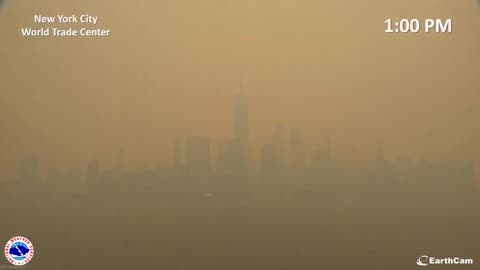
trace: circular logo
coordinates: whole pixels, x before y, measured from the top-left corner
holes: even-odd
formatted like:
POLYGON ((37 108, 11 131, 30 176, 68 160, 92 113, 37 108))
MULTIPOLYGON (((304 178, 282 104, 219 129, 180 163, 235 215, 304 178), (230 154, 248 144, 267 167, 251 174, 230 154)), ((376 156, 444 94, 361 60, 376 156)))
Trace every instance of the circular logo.
POLYGON ((5 255, 7 259, 11 264, 19 266, 28 264, 32 260, 34 253, 33 243, 25 237, 17 236, 10 239, 5 246, 5 255))
POLYGON ((428 264, 429 257, 426 255, 422 255, 424 256, 420 256, 417 260, 417 265, 422 266, 427 266, 428 264))

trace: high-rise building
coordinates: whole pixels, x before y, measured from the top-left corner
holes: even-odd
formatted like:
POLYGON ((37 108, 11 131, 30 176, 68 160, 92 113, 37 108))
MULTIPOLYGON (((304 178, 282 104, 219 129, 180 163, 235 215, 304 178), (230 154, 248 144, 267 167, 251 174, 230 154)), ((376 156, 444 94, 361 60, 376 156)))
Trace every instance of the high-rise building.
POLYGON ((233 142, 228 142, 220 145, 219 154, 217 165, 217 172, 223 175, 241 177, 239 176, 243 176, 246 171, 246 160, 239 149, 238 145, 233 142))
POLYGON ((290 162, 292 169, 297 170, 301 170, 304 168, 305 164, 305 153, 304 144, 302 138, 301 131, 298 129, 293 129, 291 130, 290 139, 290 162))
POLYGON ((245 164, 248 157, 249 133, 249 123, 248 102, 248 98, 243 92, 235 98, 234 107, 234 118, 233 145, 245 161, 245 164))
POLYGON ((189 175, 193 177, 205 177, 210 174, 211 166, 210 142, 210 138, 206 136, 191 136, 187 138, 186 147, 186 165, 189 175))
POLYGON ((276 157, 278 164, 281 168, 285 168, 286 162, 285 163, 286 156, 285 137, 285 128, 281 125, 277 125, 274 130, 272 138, 272 143, 276 157))

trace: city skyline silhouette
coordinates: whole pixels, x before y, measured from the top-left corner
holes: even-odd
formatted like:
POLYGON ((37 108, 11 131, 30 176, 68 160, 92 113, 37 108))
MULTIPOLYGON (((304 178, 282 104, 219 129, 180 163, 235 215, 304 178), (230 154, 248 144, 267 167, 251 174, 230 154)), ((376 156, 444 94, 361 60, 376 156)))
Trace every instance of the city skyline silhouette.
MULTIPOLYGON (((478 269, 480 244, 480 123, 480 88, 479 13, 474 1, 431 0, 425 1, 372 0, 368 3, 352 0, 293 1, 254 0, 234 1, 139 1, 90 0, 76 1, 48 0, 40 1, 9 1, 0 12, 0 211, 0 243, 20 234, 35 243, 35 255, 28 269, 203 270, 414 270, 422 256, 472 258, 475 265, 461 265, 464 270, 478 269), (404 33, 385 33, 385 19, 424 21, 428 19, 452 20, 452 33, 404 33), (20 28, 110 29, 109 37, 23 37, 20 28), (97 24, 34 23, 34 16, 73 15, 97 16, 97 24)), ((11 267, 2 255, 0 269, 11 267)), ((457 265, 445 265, 438 268, 457 269, 457 265)))
MULTIPOLYGON (((348 164, 335 158, 331 143, 331 138, 327 138, 322 146, 312 149, 306 148, 302 139, 302 132, 298 129, 290 129, 288 133, 284 125, 278 125, 273 129, 271 141, 265 143, 259 154, 260 158, 258 166, 250 159, 249 142, 250 133, 249 120, 249 99, 243 89, 232 103, 232 130, 231 139, 225 143, 217 146, 218 152, 217 156, 212 155, 212 146, 216 140, 207 135, 187 135, 183 141, 178 139, 172 144, 172 162, 138 170, 127 170, 123 165, 124 151, 119 151, 116 167, 105 168, 98 158, 89 159, 85 168, 65 168, 49 167, 45 170, 40 169, 41 160, 33 153, 25 155, 19 164, 18 178, 13 180, 21 185, 30 185, 34 189, 44 185, 49 189, 56 189, 57 185, 83 187, 79 190, 84 192, 95 191, 97 187, 104 185, 104 192, 114 192, 122 183, 135 186, 145 180, 161 187, 163 181, 169 182, 182 181, 182 187, 202 188, 206 190, 218 188, 219 184, 235 182, 231 189, 227 188, 228 193, 239 187, 254 186, 268 180, 268 185, 288 188, 314 181, 321 187, 335 187, 337 192, 341 192, 340 188, 349 189, 354 195, 359 184, 372 188, 397 188, 406 192, 413 192, 416 187, 426 187, 430 185, 434 191, 437 185, 444 196, 445 192, 473 192, 478 189, 479 172, 475 160, 463 159, 454 160, 450 159, 429 161, 420 157, 416 160, 406 156, 393 161, 387 159, 385 155, 385 143, 377 139, 375 149, 375 157, 365 163, 361 162, 348 164), (338 181, 346 176, 348 181, 339 185, 338 181), (59 178, 59 172, 63 172, 63 177, 59 178), (429 177, 438 177, 436 181, 429 177), (296 176, 301 178, 293 181, 296 176), (417 178, 415 185, 412 181, 417 178)), ((360 194, 367 191, 360 189, 360 194)))

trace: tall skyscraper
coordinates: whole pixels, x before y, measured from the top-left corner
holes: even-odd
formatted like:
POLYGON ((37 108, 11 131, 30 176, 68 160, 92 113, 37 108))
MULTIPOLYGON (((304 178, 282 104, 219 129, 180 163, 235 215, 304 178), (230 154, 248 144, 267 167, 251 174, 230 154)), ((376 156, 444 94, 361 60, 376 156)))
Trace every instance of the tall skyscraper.
POLYGON ((275 153, 277 155, 276 159, 278 163, 281 168, 285 168, 286 151, 285 142, 286 141, 285 137, 285 130, 284 126, 280 125, 277 125, 274 130, 272 138, 272 142, 275 153))
POLYGON ((238 152, 246 162, 248 158, 249 133, 249 122, 248 101, 248 97, 244 94, 243 89, 239 96, 235 97, 234 108, 234 129, 233 133, 234 138, 233 143, 236 147, 238 152))
POLYGON ((291 130, 290 139, 290 162, 292 169, 296 170, 300 170, 304 169, 305 163, 305 151, 304 144, 302 139, 302 135, 300 130, 296 128, 291 130))

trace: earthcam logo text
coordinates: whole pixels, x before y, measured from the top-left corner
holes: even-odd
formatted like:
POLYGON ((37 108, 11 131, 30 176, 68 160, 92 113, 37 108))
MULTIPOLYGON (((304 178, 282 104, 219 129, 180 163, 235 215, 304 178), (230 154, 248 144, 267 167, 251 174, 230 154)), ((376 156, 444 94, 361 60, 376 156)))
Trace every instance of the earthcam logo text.
POLYGON ((458 257, 451 258, 451 257, 444 258, 438 259, 440 258, 431 257, 424 255, 425 256, 420 256, 417 260, 417 265, 421 266, 436 265, 471 265, 474 263, 473 259, 458 258, 458 257))

